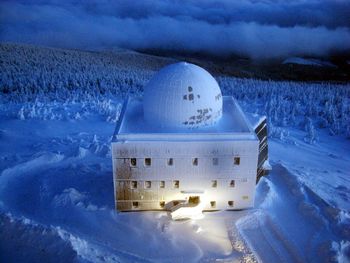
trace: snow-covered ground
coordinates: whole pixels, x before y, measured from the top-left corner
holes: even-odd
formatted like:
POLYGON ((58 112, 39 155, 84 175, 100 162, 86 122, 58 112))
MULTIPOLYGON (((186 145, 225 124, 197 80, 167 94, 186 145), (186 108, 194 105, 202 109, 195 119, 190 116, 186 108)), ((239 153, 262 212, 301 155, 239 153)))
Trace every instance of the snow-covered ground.
MULTIPOLYGON (((51 90, 44 94, 32 90, 30 95, 26 87, 0 97, 0 262, 211 262, 216 261, 239 262, 350 262, 350 174, 349 105, 350 85, 345 85, 281 82, 269 82, 221 77, 219 81, 225 95, 233 95, 238 98, 243 108, 253 113, 266 113, 270 118, 270 135, 269 142, 270 160, 273 170, 269 175, 261 179, 257 186, 256 204, 253 209, 232 212, 226 211, 206 213, 204 219, 175 222, 164 212, 126 213, 115 213, 110 144, 124 94, 135 90, 132 85, 142 85, 135 79, 119 85, 120 94, 107 85, 103 93, 93 92, 94 86, 90 86, 84 94, 84 88, 67 92, 65 85, 60 86, 64 91, 51 90)), ((14 89, 10 80, 17 70, 7 72, 1 83, 10 86, 9 90, 14 89)), ((128 78, 126 70, 119 75, 128 78)), ((59 77, 52 82, 59 83, 59 77)))

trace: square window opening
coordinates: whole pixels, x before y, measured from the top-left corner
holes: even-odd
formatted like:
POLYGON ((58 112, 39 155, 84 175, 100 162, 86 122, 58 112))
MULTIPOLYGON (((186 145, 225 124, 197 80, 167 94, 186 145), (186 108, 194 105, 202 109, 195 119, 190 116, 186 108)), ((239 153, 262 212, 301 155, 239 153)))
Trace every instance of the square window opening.
POLYGON ((145 158, 144 162, 145 164, 145 166, 151 166, 151 158, 145 158))
POLYGON ((228 201, 228 205, 231 207, 235 206, 234 205, 234 201, 228 201))
POLYGON ((179 188, 179 180, 174 180, 173 183, 173 187, 175 188, 179 188))
POLYGON ((166 207, 165 206, 165 202, 164 201, 160 201, 162 202, 159 202, 159 206, 162 208, 166 207))
POLYGON ((235 187, 235 180, 231 180, 230 183, 230 187, 235 187))
POLYGON ((167 160, 167 164, 168 166, 172 166, 173 164, 173 158, 168 158, 167 160))
POLYGON ((136 167, 137 165, 137 159, 135 158, 131 158, 130 161, 130 166, 132 167, 136 167))
POLYGON ((139 207, 139 202, 135 201, 133 202, 132 203, 132 208, 134 208, 134 209, 139 207))
POLYGON ((165 188, 165 181, 160 181, 159 184, 159 188, 165 188))
POLYGON ((240 165, 240 157, 234 157, 234 165, 240 165))
POLYGON ((193 158, 192 161, 192 165, 194 166, 198 166, 198 158, 193 158))
POLYGON ((132 189, 136 189, 137 187, 137 183, 138 185, 137 181, 131 181, 131 187, 132 189))
POLYGON ((151 181, 145 181, 145 188, 147 189, 151 188, 151 181))
POLYGON ((210 201, 210 204, 211 208, 215 208, 216 206, 216 201, 210 201))
POLYGON ((211 183, 212 187, 215 188, 217 187, 217 180, 212 180, 211 183))

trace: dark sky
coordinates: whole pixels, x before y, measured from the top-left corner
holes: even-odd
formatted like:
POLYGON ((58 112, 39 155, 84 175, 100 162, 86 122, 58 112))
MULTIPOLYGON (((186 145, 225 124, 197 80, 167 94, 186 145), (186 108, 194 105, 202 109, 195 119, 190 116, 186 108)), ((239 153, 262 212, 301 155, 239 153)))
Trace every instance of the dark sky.
POLYGON ((70 0, 36 1, 0 1, 0 40, 62 47, 92 49, 118 47, 134 49, 159 49, 201 52, 217 55, 239 54, 253 58, 274 58, 303 55, 316 56, 325 56, 350 50, 350 0, 211 0, 172 1, 168 0, 112 1, 107 0, 77 1, 70 0))

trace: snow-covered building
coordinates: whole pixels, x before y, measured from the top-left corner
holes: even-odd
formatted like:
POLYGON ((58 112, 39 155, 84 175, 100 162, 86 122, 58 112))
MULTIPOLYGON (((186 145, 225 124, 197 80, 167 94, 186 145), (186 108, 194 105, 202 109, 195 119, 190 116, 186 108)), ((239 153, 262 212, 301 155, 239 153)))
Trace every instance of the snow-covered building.
POLYGON ((227 96, 223 97, 218 83, 207 71, 193 64, 182 62, 167 66, 158 72, 145 87, 143 99, 126 99, 115 131, 112 148, 114 182, 116 209, 120 211, 143 210, 170 210, 179 205, 200 206, 202 210, 239 209, 252 207, 254 203, 255 187, 258 175, 263 173, 262 166, 267 157, 266 119, 254 116, 247 117, 243 112, 233 97, 227 96))

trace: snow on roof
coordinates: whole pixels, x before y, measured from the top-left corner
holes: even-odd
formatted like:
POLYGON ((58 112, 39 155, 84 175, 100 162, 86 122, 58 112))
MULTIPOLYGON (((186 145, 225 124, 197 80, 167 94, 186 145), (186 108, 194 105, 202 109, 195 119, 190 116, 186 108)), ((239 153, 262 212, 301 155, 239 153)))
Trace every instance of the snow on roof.
POLYGON ((249 122, 246 118, 236 101, 230 96, 225 96, 223 99, 223 112, 222 117, 215 125, 205 126, 195 129, 189 129, 186 127, 179 127, 175 128, 158 126, 156 122, 147 122, 144 118, 144 112, 143 101, 140 99, 128 99, 124 106, 120 117, 117 126, 115 133, 117 140, 133 140, 140 139, 145 140, 154 139, 161 140, 162 138, 167 139, 209 139, 218 136, 223 139, 227 138, 246 139, 256 139, 255 134, 249 122))
POLYGON ((323 67, 335 67, 337 66, 328 61, 321 60, 317 59, 309 58, 309 59, 297 57, 291 57, 286 59, 281 63, 284 64, 294 64, 305 65, 323 67))
POLYGON ((144 100, 144 110, 143 108, 144 119, 150 124, 155 123, 163 127, 180 128, 186 128, 191 129, 215 124, 222 117, 222 96, 220 88, 215 79, 204 69, 196 65, 184 62, 180 62, 166 66, 155 75, 145 87, 144 100))

